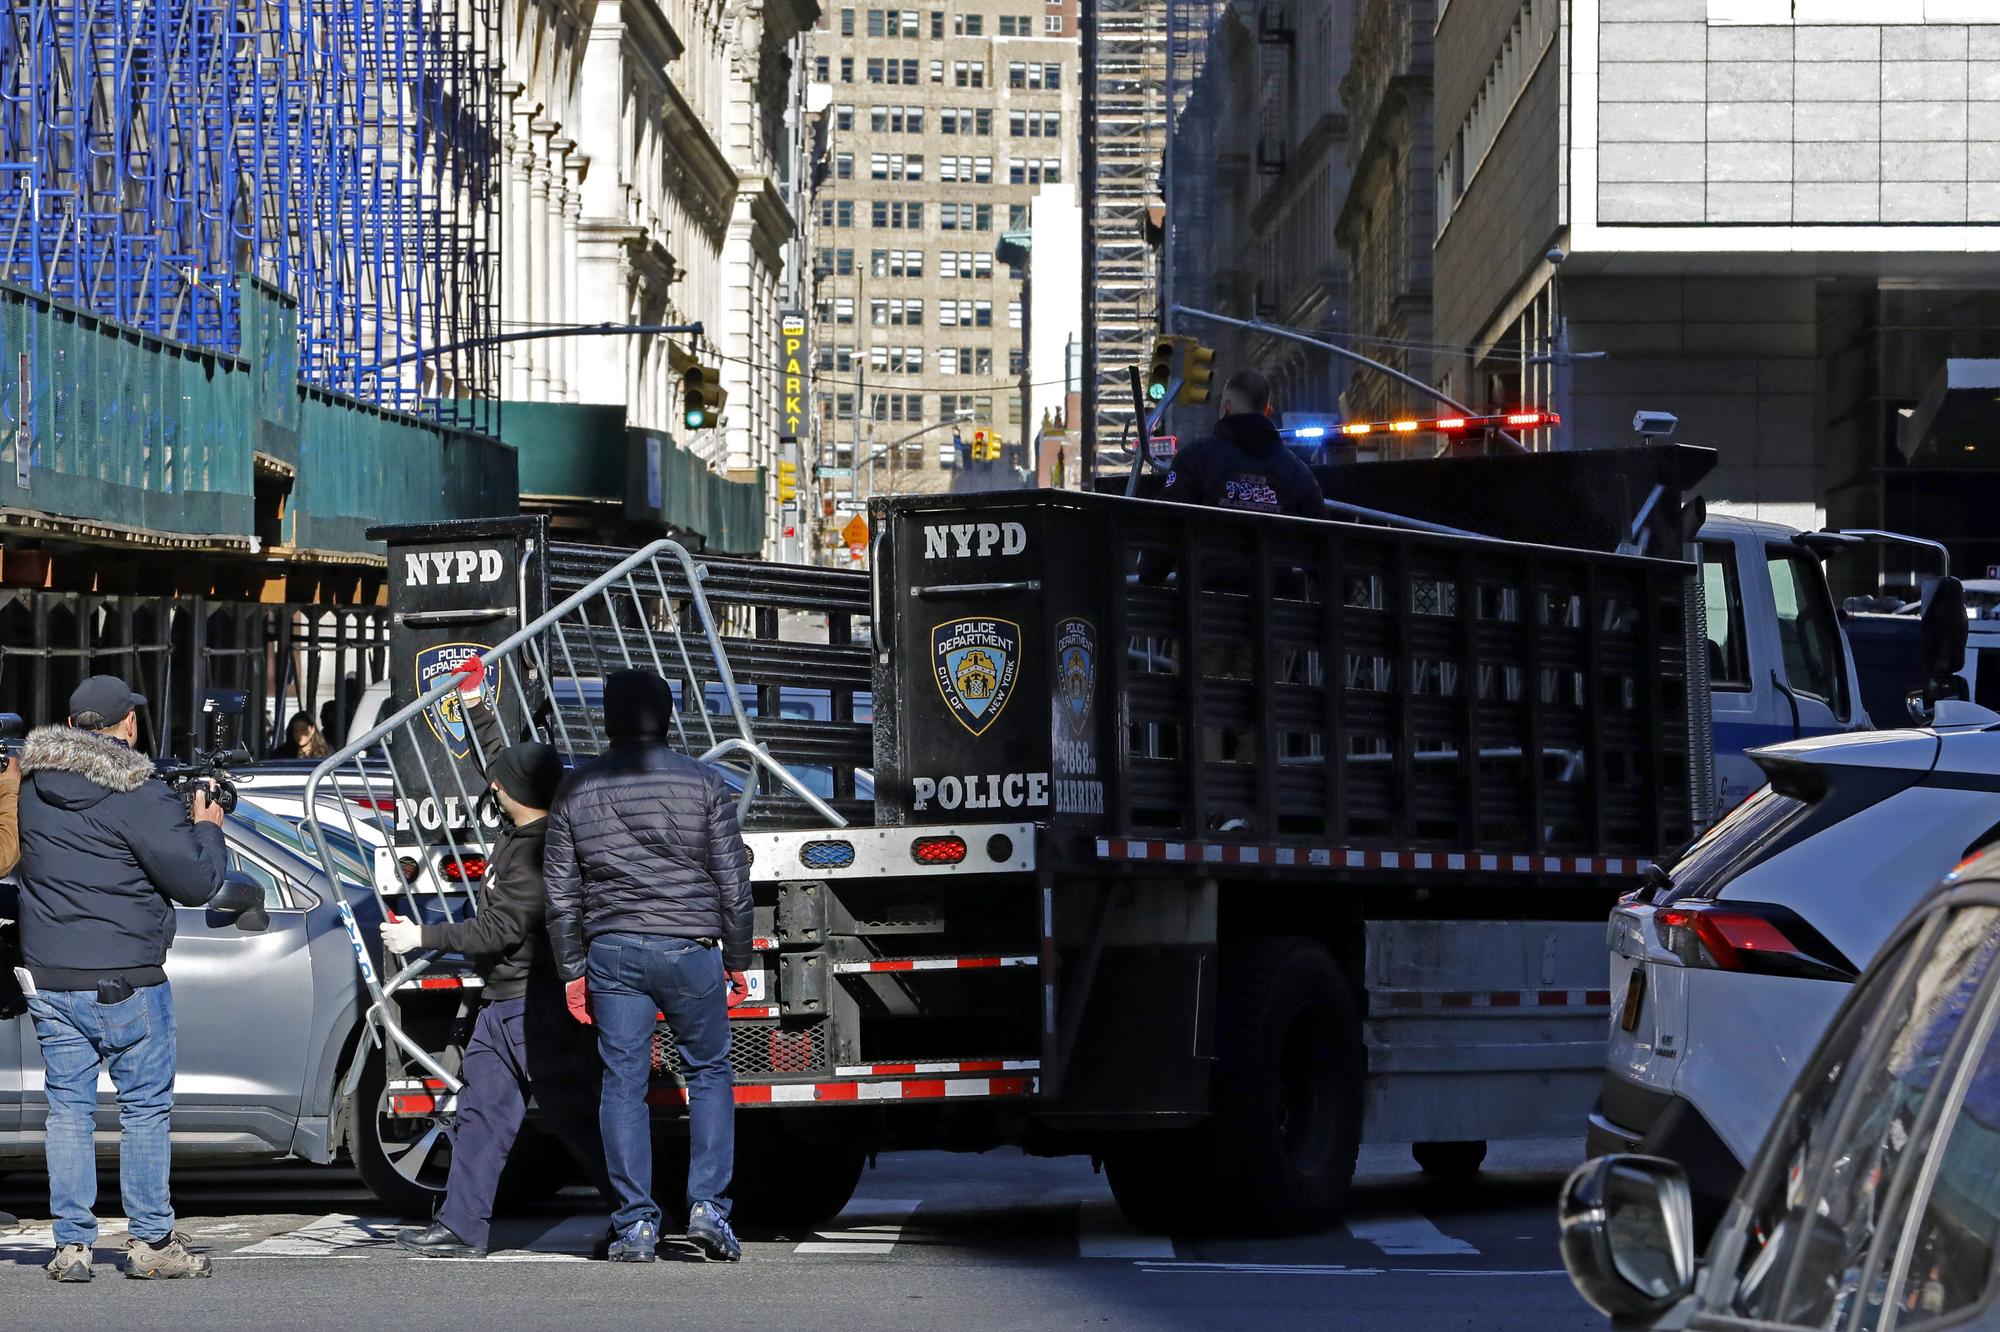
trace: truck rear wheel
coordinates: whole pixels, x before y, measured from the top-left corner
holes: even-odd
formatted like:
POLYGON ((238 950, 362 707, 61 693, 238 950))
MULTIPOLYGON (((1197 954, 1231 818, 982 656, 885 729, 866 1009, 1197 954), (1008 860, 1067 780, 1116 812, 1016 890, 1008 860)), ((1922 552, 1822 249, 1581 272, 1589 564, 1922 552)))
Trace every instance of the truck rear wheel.
POLYGON ((1457 1179, 1469 1178, 1477 1173, 1487 1152, 1487 1143, 1483 1140, 1420 1142, 1412 1145, 1412 1158, 1425 1174, 1446 1178, 1457 1179))
POLYGON ((1106 1173, 1116 1202, 1135 1227, 1159 1233, 1286 1233, 1331 1226, 1340 1219, 1352 1178, 1359 1144, 1365 1066, 1359 1017, 1345 978, 1326 947, 1306 938, 1282 936, 1252 942, 1229 952, 1222 973, 1211 1120, 1197 1129, 1131 1135, 1105 1150, 1106 1173))
POLYGON ((1215 1205, 1230 1230, 1296 1232, 1334 1225, 1342 1214, 1355 1167, 1361 1126, 1365 1069, 1361 1024, 1351 990, 1329 950, 1312 939, 1279 935, 1233 948, 1224 959, 1218 1015, 1214 1091, 1215 1205))

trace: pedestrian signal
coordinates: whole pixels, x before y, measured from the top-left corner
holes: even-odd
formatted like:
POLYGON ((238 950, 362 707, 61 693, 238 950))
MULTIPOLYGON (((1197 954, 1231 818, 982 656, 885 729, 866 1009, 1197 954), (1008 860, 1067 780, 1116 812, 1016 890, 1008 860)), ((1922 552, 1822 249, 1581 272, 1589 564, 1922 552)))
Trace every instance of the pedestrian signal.
POLYGON ((1209 399, 1213 372, 1214 351, 1191 339, 1182 359, 1181 369, 1183 385, 1175 401, 1183 405, 1201 405, 1209 399))
POLYGON ((719 424, 722 409, 727 395, 720 385, 718 369, 696 363, 683 373, 684 424, 689 429, 710 429, 719 424))

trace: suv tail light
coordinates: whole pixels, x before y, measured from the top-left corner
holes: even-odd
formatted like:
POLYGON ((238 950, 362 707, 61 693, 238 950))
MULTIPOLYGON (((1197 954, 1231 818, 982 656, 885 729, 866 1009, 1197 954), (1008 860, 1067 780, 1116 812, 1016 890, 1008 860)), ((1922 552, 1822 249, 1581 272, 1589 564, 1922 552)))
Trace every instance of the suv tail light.
POLYGON ((487 861, 482 857, 470 854, 459 856, 446 856, 440 867, 441 876, 448 882, 476 882, 482 880, 487 867, 487 861))
POLYGON ((1655 909, 1654 920, 1663 947, 1677 955, 1685 966, 1737 972, 1853 982, 1859 970, 1819 932, 1790 908, 1770 904, 1735 902, 1683 902, 1655 909))

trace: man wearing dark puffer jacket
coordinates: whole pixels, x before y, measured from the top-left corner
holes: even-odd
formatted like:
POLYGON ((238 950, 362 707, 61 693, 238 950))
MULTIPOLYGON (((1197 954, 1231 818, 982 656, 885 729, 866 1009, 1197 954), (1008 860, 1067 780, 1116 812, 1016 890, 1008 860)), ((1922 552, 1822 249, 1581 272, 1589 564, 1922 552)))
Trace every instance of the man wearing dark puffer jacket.
POLYGON ((730 792, 717 773, 666 744, 674 697, 665 679, 629 669, 608 675, 602 695, 608 750, 564 782, 548 820, 545 867, 550 938, 573 1016, 596 1025, 603 1073, 600 1121, 609 1176, 618 1201, 606 1255, 614 1261, 649 1262, 655 1258, 662 1212, 651 1196, 652 1144, 646 1101, 658 1013, 674 1035, 689 1105, 690 1149, 687 1237, 711 1259, 734 1262, 742 1251, 728 1223, 734 1150, 734 1106, 727 1010, 746 997, 753 920, 747 858, 730 792))

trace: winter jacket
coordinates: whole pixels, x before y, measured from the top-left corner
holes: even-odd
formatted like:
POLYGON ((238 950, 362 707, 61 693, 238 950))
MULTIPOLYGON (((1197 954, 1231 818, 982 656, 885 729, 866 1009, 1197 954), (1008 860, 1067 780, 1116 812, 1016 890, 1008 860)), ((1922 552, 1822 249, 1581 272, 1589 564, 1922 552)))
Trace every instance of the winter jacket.
POLYGON ((39 988, 66 991, 94 989, 99 981, 121 978, 137 988, 163 982, 165 954, 175 935, 175 904, 200 907, 221 888, 228 865, 221 828, 212 824, 192 825, 178 796, 154 777, 151 759, 98 733, 47 725, 32 732, 24 745, 19 810, 20 946, 25 965, 39 988))
POLYGON ((0 876, 11 873, 17 864, 19 853, 18 830, 18 799, 22 775, 17 763, 0 761, 0 876))
MULTIPOLYGON (((421 947, 462 954, 472 961, 474 970, 485 979, 485 1001, 490 1003, 523 996, 531 984, 547 984, 554 989, 555 971, 546 932, 547 896, 543 870, 547 819, 505 829, 494 846, 481 881, 475 913, 468 919, 422 926, 421 947)), ((504 732, 491 706, 465 706, 488 764, 505 749, 504 732)))
POLYGON ((1178 453, 1163 483, 1160 499, 1208 506, 1312 518, 1325 518, 1323 491, 1309 468, 1285 449, 1276 429, 1266 416, 1248 413, 1227 415, 1218 419, 1214 433, 1178 453))
POLYGON ((583 974, 588 940, 612 932, 720 940, 728 969, 745 969, 751 962, 752 909, 747 857, 729 789, 712 769, 673 750, 661 740, 616 740, 603 755, 573 773, 561 789, 548 822, 546 867, 550 933, 559 974, 566 982, 583 974))

